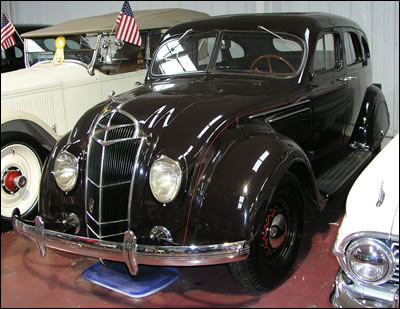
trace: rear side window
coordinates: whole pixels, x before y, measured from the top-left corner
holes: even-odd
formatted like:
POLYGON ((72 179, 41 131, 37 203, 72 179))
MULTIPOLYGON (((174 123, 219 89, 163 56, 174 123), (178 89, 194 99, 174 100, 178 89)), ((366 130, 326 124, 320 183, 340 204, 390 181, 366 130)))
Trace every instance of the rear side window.
POLYGON ((348 65, 352 65, 357 63, 361 61, 362 59, 362 54, 360 42, 358 37, 356 33, 352 32, 345 32, 344 36, 345 40, 346 61, 348 65))
POLYGON ((332 33, 328 33, 321 36, 317 42, 316 50, 314 57, 313 67, 315 72, 320 73, 332 70, 336 68, 336 64, 339 62, 338 45, 338 36, 332 33))

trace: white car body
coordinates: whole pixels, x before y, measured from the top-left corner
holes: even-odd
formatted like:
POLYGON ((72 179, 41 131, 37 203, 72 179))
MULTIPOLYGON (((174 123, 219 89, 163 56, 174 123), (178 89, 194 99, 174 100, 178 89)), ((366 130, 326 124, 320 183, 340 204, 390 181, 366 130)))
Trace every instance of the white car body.
POLYGON ((12 212, 18 206, 22 216, 33 215, 36 208, 42 165, 46 156, 57 140, 71 130, 81 116, 93 106, 107 99, 110 93, 117 95, 132 89, 144 82, 147 72, 147 65, 151 59, 151 55, 165 31, 178 23, 198 18, 208 17, 208 14, 184 9, 158 9, 152 10, 135 11, 134 16, 142 37, 142 46, 138 47, 115 39, 117 12, 105 15, 78 19, 22 34, 24 45, 25 69, 1 74, 1 218, 7 221, 11 219, 12 212), (53 56, 57 54, 55 42, 60 36, 64 42, 64 61, 53 62, 53 56))
POLYGON ((32 67, 7 73, 1 80, 1 96, 2 122, 7 118, 17 118, 17 114, 25 113, 42 121, 46 124, 45 128, 49 133, 53 130, 60 137, 70 130, 84 112, 96 104, 106 100, 110 91, 114 91, 118 94, 134 88, 136 82, 143 82, 147 72, 146 69, 114 75, 107 75, 95 69, 93 76, 89 75, 86 68, 75 63, 65 62, 61 64, 54 64, 47 62, 38 64, 32 67))
POLYGON ((399 168, 399 135, 396 135, 365 169, 353 185, 348 196, 346 206, 346 213, 341 224, 336 241, 333 247, 333 252, 336 256, 341 267, 336 279, 335 286, 331 300, 336 307, 379 307, 398 306, 399 270, 399 168), (351 245, 363 239, 378 240, 384 246, 388 247, 388 254, 393 253, 392 258, 386 278, 375 282, 361 279, 352 269, 349 262, 350 250, 356 251, 356 244, 351 250, 351 245))

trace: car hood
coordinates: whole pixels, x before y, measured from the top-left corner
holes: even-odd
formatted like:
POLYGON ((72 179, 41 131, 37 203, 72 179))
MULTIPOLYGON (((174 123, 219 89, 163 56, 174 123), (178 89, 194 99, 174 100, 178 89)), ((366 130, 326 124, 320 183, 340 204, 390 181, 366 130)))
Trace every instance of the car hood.
POLYGON ((93 78, 98 78, 89 75, 86 68, 78 64, 66 62, 61 64, 41 63, 29 68, 22 69, 15 71, 1 74, 1 97, 9 95, 14 96, 20 94, 43 90, 49 91, 61 88, 61 87, 79 85, 83 83, 93 81, 93 78))
POLYGON ((399 235, 399 139, 398 134, 375 158, 365 169, 353 185, 347 199, 346 209, 346 213, 339 231, 338 239, 338 243, 352 233, 365 232, 378 232, 393 235, 399 235), (382 200, 381 206, 377 207, 378 200, 382 200))
POLYGON ((289 102, 294 99, 289 97, 288 83, 281 81, 275 84, 271 82, 247 81, 240 80, 228 81, 215 80, 178 80, 148 84, 125 93, 116 97, 116 101, 122 105, 121 109, 132 115, 138 120, 141 132, 146 138, 150 136, 157 145, 155 151, 175 159, 186 155, 186 159, 191 158, 203 147, 209 143, 213 136, 235 119, 239 121, 246 116, 289 102), (189 152, 193 153, 189 156, 189 152))

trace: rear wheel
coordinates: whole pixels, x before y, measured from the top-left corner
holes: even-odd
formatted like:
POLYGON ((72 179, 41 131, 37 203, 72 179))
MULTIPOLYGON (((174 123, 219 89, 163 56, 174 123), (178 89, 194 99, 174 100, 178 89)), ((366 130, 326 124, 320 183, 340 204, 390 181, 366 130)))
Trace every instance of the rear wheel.
POLYGON ((255 236, 251 244, 249 257, 245 261, 228 264, 235 280, 245 287, 255 290, 264 291, 269 290, 287 279, 291 272, 291 267, 296 257, 301 240, 303 225, 303 198, 299 183, 295 177, 291 174, 287 174, 282 179, 270 202, 267 206, 267 210, 262 223, 254 232, 255 236))
POLYGON ((11 216, 14 209, 18 207, 22 217, 26 218, 36 213, 41 175, 41 171, 46 155, 46 151, 30 136, 20 133, 14 133, 8 132, 1 135, 1 213, 2 225, 10 227, 11 216))

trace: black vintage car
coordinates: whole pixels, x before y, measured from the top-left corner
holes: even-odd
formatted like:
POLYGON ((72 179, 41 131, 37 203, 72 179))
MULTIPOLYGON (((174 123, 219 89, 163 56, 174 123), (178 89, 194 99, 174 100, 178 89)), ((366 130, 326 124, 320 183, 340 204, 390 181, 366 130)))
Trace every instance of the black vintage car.
POLYGON ((153 57, 144 85, 117 96, 111 94, 109 100, 97 105, 84 114, 70 133, 64 136, 52 150, 44 167, 40 190, 39 213, 34 223, 21 219, 17 209, 13 214, 13 226, 20 234, 36 242, 42 256, 46 256, 46 247, 99 258, 125 262, 133 276, 140 268, 138 264, 181 266, 191 266, 228 263, 235 279, 245 286, 257 290, 267 290, 280 283, 287 275, 300 243, 306 212, 323 210, 327 197, 333 194, 355 173, 360 171, 378 151, 389 124, 386 102, 380 88, 371 82, 371 60, 367 37, 357 24, 339 16, 320 13, 293 13, 220 16, 179 24, 166 33, 153 57))

